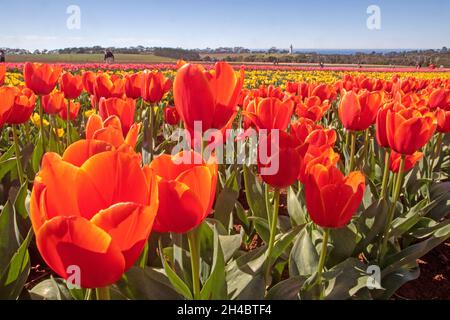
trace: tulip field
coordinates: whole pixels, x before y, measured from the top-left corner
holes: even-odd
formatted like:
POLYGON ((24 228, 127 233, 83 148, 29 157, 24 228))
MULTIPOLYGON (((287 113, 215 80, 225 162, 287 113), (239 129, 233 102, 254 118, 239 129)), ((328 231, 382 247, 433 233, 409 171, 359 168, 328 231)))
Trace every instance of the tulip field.
POLYGON ((265 65, 241 66, 220 62, 210 66, 180 61, 176 64, 134 65, 3 63, 0 67, 0 299, 43 300, 381 300, 392 299, 403 285, 420 277, 420 259, 448 241, 450 232, 450 70, 310 68, 265 65))

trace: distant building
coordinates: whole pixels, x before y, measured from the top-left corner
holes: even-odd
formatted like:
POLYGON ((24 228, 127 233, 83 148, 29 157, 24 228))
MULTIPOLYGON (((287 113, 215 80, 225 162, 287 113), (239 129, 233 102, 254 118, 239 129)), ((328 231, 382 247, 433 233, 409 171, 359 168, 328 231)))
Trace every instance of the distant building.
POLYGON ((291 55, 294 53, 293 46, 291 43, 289 53, 291 55))

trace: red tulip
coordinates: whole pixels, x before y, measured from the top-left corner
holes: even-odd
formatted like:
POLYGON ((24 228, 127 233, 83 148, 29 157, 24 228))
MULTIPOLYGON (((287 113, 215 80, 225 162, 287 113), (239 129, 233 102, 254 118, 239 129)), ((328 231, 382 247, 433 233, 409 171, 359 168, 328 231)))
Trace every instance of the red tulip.
POLYGON ((115 151, 99 152, 81 163, 79 167, 65 158, 53 153, 44 154, 41 170, 36 177, 31 197, 30 214, 38 248, 47 265, 63 278, 67 279, 73 271, 69 268, 75 266, 79 268, 81 284, 83 288, 98 288, 113 284, 132 266, 140 255, 151 231, 157 209, 158 201, 156 181, 149 173, 145 175, 136 156, 129 153, 115 151))
POLYGON ((212 128, 221 130, 230 126, 236 116, 239 93, 242 87, 244 79, 244 71, 241 69, 240 73, 236 73, 230 65, 224 62, 218 62, 212 71, 206 71, 201 65, 186 64, 179 69, 176 76, 174 84, 174 95, 175 105, 179 114, 185 125, 185 128, 192 134, 194 131, 194 122, 201 121, 203 133, 212 128))
POLYGON ((82 80, 83 86, 86 91, 89 95, 94 95, 94 88, 96 80, 96 75, 94 72, 90 71, 85 71, 84 73, 83 71, 82 80))
POLYGON ((112 115, 116 115, 120 119, 123 131, 123 135, 125 136, 134 122, 135 110, 135 100, 128 98, 122 99, 118 98, 114 98, 104 99, 104 98, 100 100, 99 109, 99 113, 103 120, 105 120, 112 115))
POLYGON ((323 116, 331 107, 329 100, 321 101, 320 97, 315 96, 304 99, 304 101, 298 101, 296 105, 296 113, 298 117, 303 118, 307 118, 312 120, 316 122, 321 120, 323 116))
POLYGON ((52 66, 47 64, 33 63, 29 62, 25 64, 23 72, 24 74, 24 79, 27 87, 33 91, 37 95, 41 95, 41 96, 50 94, 54 89, 57 83, 60 76, 62 70, 60 67, 52 66))
POLYGON ((334 147, 337 137, 336 132, 332 129, 323 129, 323 127, 317 124, 313 121, 309 119, 305 118, 300 118, 298 121, 291 124, 291 132, 299 141, 302 144, 306 143, 311 144, 318 146, 329 145, 327 146, 334 147))
POLYGON ((126 95, 128 98, 137 99, 141 96, 142 76, 141 72, 138 73, 128 74, 125 77, 125 91, 126 95))
MULTIPOLYGON (((407 155, 405 158, 405 166, 403 171, 406 173, 412 169, 418 161, 422 159, 424 155, 422 152, 415 152, 415 153, 411 155, 407 155)), ((390 168, 389 166, 390 171, 395 172, 393 173, 398 173, 399 171, 401 159, 401 154, 398 153, 394 151, 391 152, 390 161, 390 168)))
POLYGON ((293 184, 298 179, 301 161, 299 153, 297 149, 298 145, 298 141, 293 137, 284 131, 272 130, 267 136, 262 138, 259 143, 260 148, 258 150, 258 166, 262 179, 268 184, 277 188, 285 188, 293 184), (266 147, 266 152, 261 152, 261 146, 266 147), (278 140, 275 136, 275 133, 278 133, 278 140), (271 170, 267 173, 264 173, 265 170, 271 170))
MULTIPOLYGON (((70 101, 69 113, 69 117, 71 121, 77 120, 75 119, 77 118, 80 108, 80 103, 78 102, 70 101)), ((67 107, 63 108, 62 108, 60 112, 60 117, 65 120, 67 120, 67 107)))
POLYGON ((400 154, 411 155, 422 148, 432 138, 437 126, 437 121, 435 116, 432 112, 427 112, 423 114, 418 110, 413 108, 409 108, 396 111, 390 108, 387 112, 385 121, 386 125, 386 133, 390 148, 400 154))
POLYGON ((65 72, 62 76, 60 82, 60 89, 64 94, 66 99, 75 99, 79 97, 82 92, 83 88, 83 86, 82 77, 78 75, 73 75, 69 73, 65 72))
POLYGON ((340 102, 338 112, 343 125, 347 130, 356 131, 361 131, 365 130, 375 123, 377 113, 381 106, 383 98, 381 92, 369 92, 366 90, 361 90, 359 94, 358 94, 353 91, 345 92, 340 102))
POLYGON ((346 177, 342 174, 340 170, 334 166, 328 167, 318 164, 313 167, 305 182, 305 198, 307 209, 311 218, 315 224, 325 228, 340 228, 348 224, 361 203, 365 190, 365 177, 360 171, 352 172, 346 177))
POLYGON ((257 98, 250 102, 244 115, 249 118, 258 129, 265 129, 269 130, 273 129, 277 129, 282 131, 286 130, 289 124, 293 113, 294 103, 291 99, 288 99, 283 101, 276 98, 257 98))
POLYGON ((90 116, 87 122, 86 127, 86 139, 91 140, 91 139, 103 141, 108 143, 116 148, 119 148, 125 144, 129 146, 134 150, 137 142, 138 136, 141 126, 140 124, 133 124, 125 137, 124 138, 121 122, 119 118, 115 115, 111 116, 104 121, 102 119, 99 115, 93 114, 95 115, 90 116))
POLYGON ((122 98, 125 93, 125 81, 117 76, 110 76, 106 73, 102 73, 97 76, 94 85, 94 93, 98 101, 101 97, 105 98, 122 98))
MULTIPOLYGON (((3 113, 3 118, 5 123, 12 124, 21 124, 29 121, 34 109, 36 101, 36 97, 34 93, 30 89, 26 88, 19 89, 15 98, 13 106, 7 111, 3 113)), ((1 125, 1 119, 0 121, 0 127, 1 125)))
POLYGON ((159 206, 154 226, 154 230, 158 232, 166 232, 185 233, 197 227, 211 212, 215 196, 218 172, 217 165, 214 163, 210 164, 204 163, 201 155, 193 152, 181 153, 175 156, 163 155, 153 160, 149 167, 144 168, 149 174, 153 173, 157 177, 159 194, 159 206))
POLYGON ((62 109, 66 108, 66 104, 65 100, 64 93, 60 92, 53 92, 53 93, 46 95, 42 97, 42 106, 45 113, 52 115, 50 114, 55 114, 59 113, 62 109))
POLYGON ((437 121, 438 123, 437 130, 442 133, 449 133, 450 131, 450 107, 448 111, 438 108, 437 113, 436 111, 437 121))
POLYGON ((164 110, 164 118, 166 123, 173 126, 178 125, 180 121, 180 117, 175 107, 171 106, 166 106, 164 110))
POLYGON ((172 81, 164 76, 161 72, 157 71, 153 72, 146 71, 142 72, 141 81, 141 97, 148 103, 157 103, 161 101, 166 93, 170 90, 172 85, 172 81))

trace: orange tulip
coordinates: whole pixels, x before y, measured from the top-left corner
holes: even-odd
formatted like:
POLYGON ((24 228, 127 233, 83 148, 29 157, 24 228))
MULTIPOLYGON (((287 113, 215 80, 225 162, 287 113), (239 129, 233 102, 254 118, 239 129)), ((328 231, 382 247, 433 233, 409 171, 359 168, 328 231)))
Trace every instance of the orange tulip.
POLYGON ((307 118, 312 120, 316 122, 322 119, 324 115, 331 107, 329 100, 321 101, 320 97, 314 96, 306 98, 304 101, 299 101, 298 97, 295 97, 297 102, 296 107, 296 113, 298 117, 303 118, 307 118))
POLYGON ((65 72, 62 76, 60 82, 60 89, 64 94, 66 99, 75 99, 79 97, 82 92, 83 88, 82 76, 76 75, 72 75, 71 73, 65 72))
POLYGON ((116 115, 120 119, 123 131, 123 135, 126 135, 134 122, 135 110, 135 100, 128 98, 123 99, 117 98, 111 98, 107 99, 101 98, 99 105, 99 113, 103 120, 105 120, 112 115, 116 115))
POLYGON ((125 77, 125 90, 126 96, 129 98, 136 99, 140 97, 141 97, 142 76, 141 72, 138 73, 128 74, 125 77))
POLYGON ((59 113, 62 109, 66 108, 64 93, 60 92, 53 92, 53 93, 46 95, 42 97, 42 104, 44 112, 48 114, 55 114, 59 113))
POLYGON ((149 174, 153 173, 157 177, 159 194, 159 206, 154 226, 155 231, 160 232, 166 232, 185 233, 193 229, 200 224, 211 212, 215 196, 218 172, 217 163, 212 163, 208 164, 203 162, 201 155, 194 152, 183 152, 175 156, 163 155, 153 160, 151 164, 145 168, 149 174))
POLYGON ((24 74, 24 79, 27 87, 33 91, 37 95, 41 95, 41 96, 50 94, 54 89, 56 85, 61 74, 62 69, 60 67, 52 66, 47 64, 33 63, 27 63, 25 64, 23 72, 24 74))
MULTIPOLYGON (((406 173, 412 169, 418 161, 422 159, 424 155, 422 152, 415 152, 415 153, 411 155, 407 155, 405 158, 405 166, 403 171, 406 173)), ((394 151, 391 152, 390 161, 390 168, 389 166, 390 171, 395 172, 393 173, 398 173, 399 171, 401 159, 401 154, 398 153, 394 151)))
MULTIPOLYGON (((77 117, 80 109, 80 103, 78 102, 70 101, 69 112, 69 117, 71 121, 76 120, 77 117)), ((60 117, 65 120, 67 120, 67 108, 62 108, 60 112, 60 117)))
POLYGON ((308 143, 306 143, 301 146, 298 149, 301 159, 301 164, 300 164, 298 180, 303 183, 305 182, 308 175, 310 174, 311 170, 315 165, 320 164, 328 168, 334 166, 336 166, 339 161, 340 157, 336 152, 334 152, 333 148, 327 145, 319 145, 308 143))
POLYGON ((361 131, 365 130, 375 123, 376 117, 382 103, 383 98, 381 93, 377 91, 373 92, 370 92, 366 90, 361 90, 358 94, 353 91, 345 92, 340 102, 338 110, 339 112, 339 116, 343 125, 347 130, 356 131, 361 131))
POLYGON ((141 97, 148 103, 157 103, 161 101, 166 93, 170 90, 172 85, 172 81, 164 76, 161 72, 158 71, 150 72, 146 70, 142 73, 141 80, 141 97))
POLYGON ((142 124, 133 124, 125 137, 124 138, 121 122, 119 118, 115 115, 108 117, 104 122, 99 115, 93 114, 95 115, 90 116, 87 122, 86 127, 86 139, 91 140, 91 139, 103 141, 108 143, 116 148, 119 148, 124 145, 128 145, 134 150, 136 145, 141 125, 142 124))
POLYGON ((291 132, 299 141, 301 145, 305 143, 312 144, 318 146, 329 145, 327 146, 334 147, 337 137, 336 132, 332 129, 325 129, 311 120, 306 118, 300 118, 299 120, 291 124, 291 132))
POLYGON ((430 94, 429 99, 429 107, 432 109, 440 108, 442 109, 446 109, 446 110, 450 109, 450 90, 447 90, 443 88, 438 88, 440 89, 436 89, 430 94))
POLYGON ((27 122, 30 118, 33 112, 36 101, 36 97, 30 89, 26 88, 14 88, 13 90, 0 88, 0 100, 5 101, 5 106, 1 105, 0 106, 0 128, 2 125, 2 123, 15 124, 19 124, 27 122), (15 94, 14 102, 11 106, 8 100, 11 98, 5 98, 3 91, 9 92, 8 95, 16 93, 15 94), (4 108, 8 105, 10 105, 10 109, 4 108), (2 110, 2 106, 4 109, 2 110))
POLYGON ((376 121, 376 137, 378 144, 382 147, 387 148, 389 147, 389 143, 387 134, 387 130, 386 123, 387 113, 390 108, 392 108, 392 104, 388 104, 379 109, 379 110, 377 114, 376 121))
MULTIPOLYGON (((267 137, 263 137, 259 143, 260 146, 266 146, 268 152, 264 153, 258 152, 258 166, 262 179, 268 184, 277 188, 285 188, 293 184, 298 178, 301 161, 300 156, 297 150, 298 144, 297 140, 294 137, 283 131, 278 131, 279 135, 278 142, 274 137, 275 131, 271 131, 267 137), (261 170, 267 170, 272 168, 271 173, 265 173, 261 170)), ((259 148, 258 151, 262 151, 259 148)))
POLYGON ((95 80, 94 87, 94 94, 98 100, 101 98, 122 98, 125 93, 125 81, 119 77, 114 75, 110 77, 107 73, 102 73, 97 75, 95 80))
POLYGON ((365 190, 365 176, 360 172, 351 172, 346 178, 336 166, 328 167, 318 164, 312 168, 305 182, 305 198, 307 209, 312 220, 318 225, 325 228, 339 228, 348 224, 361 203, 365 190))
POLYGON ((7 118, 13 108, 15 103, 16 97, 19 91, 18 88, 14 87, 0 87, 0 127, 2 127, 6 121, 7 118))
POLYGON ((294 108, 294 102, 290 99, 285 100, 283 101, 276 98, 257 98, 250 102, 244 115, 251 120, 254 125, 259 129, 268 129, 266 130, 277 129, 282 131, 286 130, 290 123, 294 108))
POLYGON ((419 110, 412 108, 398 110, 388 109, 386 113, 386 119, 380 122, 386 123, 386 134, 390 148, 400 154, 411 155, 423 147, 432 138, 437 126, 437 121, 435 115, 429 111, 422 114, 419 110))
POLYGON ((6 69, 6 65, 2 64, 0 64, 0 86, 3 86, 5 81, 6 69))
POLYGON ((186 64, 179 69, 176 76, 174 84, 174 95, 175 105, 179 114, 185 125, 185 128, 192 134, 194 131, 194 122, 201 121, 203 132, 212 128, 222 130, 230 126, 236 116, 239 93, 242 87, 244 79, 244 71, 241 69, 240 73, 236 73, 230 65, 224 62, 218 62, 213 70, 207 71, 201 65, 186 64))
MULTIPOLYGON (((132 266, 140 255, 152 228, 158 205, 157 184, 151 173, 144 174, 137 157, 129 153, 115 151, 99 152, 84 161, 77 160, 82 163, 79 167, 65 156, 61 157, 53 153, 44 154, 41 170, 36 177, 31 197, 30 214, 38 248, 47 265, 63 278, 67 279, 73 271, 70 267, 79 267, 81 286, 85 288, 98 288, 113 284, 132 266)), ((83 142, 87 145, 92 142, 83 142)))
POLYGON ((85 71, 82 76, 82 80, 83 86, 86 91, 89 95, 94 95, 94 88, 96 80, 96 75, 94 72, 90 71, 85 71))
POLYGON ((437 130, 442 133, 449 133, 450 131, 450 107, 449 110, 443 110, 439 108, 438 109, 436 112, 437 120, 438 123, 437 130))

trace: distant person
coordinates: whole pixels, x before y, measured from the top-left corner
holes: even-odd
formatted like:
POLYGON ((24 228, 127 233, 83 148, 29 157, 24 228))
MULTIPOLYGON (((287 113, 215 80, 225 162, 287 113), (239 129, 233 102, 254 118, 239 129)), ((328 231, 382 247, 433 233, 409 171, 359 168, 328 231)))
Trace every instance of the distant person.
POLYGON ((6 59, 5 52, 6 51, 0 50, 0 63, 4 63, 6 59))
POLYGON ((416 68, 417 70, 421 69, 422 66, 421 63, 417 63, 416 68))
POLYGON ((322 62, 320 62, 319 65, 320 68, 324 68, 324 63, 322 62))
POLYGON ((114 55, 111 50, 105 50, 104 58, 104 62, 108 64, 114 63, 115 57, 114 59, 114 55))

